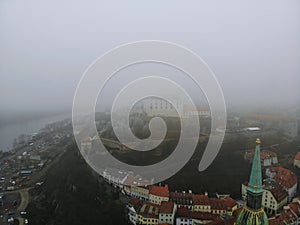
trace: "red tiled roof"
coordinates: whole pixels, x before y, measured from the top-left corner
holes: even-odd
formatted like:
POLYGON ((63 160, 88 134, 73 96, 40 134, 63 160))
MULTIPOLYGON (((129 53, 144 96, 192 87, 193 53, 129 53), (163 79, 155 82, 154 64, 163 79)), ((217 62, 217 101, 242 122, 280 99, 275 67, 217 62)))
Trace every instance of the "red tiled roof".
POLYGON ((155 204, 149 202, 143 201, 143 203, 139 210, 138 209, 138 214, 146 218, 158 218, 159 208, 159 206, 155 204))
POLYGON ((300 161, 300 152, 296 152, 298 153, 296 154, 294 160, 300 161))
POLYGON ((182 207, 180 208, 178 208, 177 211, 177 217, 190 218, 190 210, 188 208, 182 207))
POLYGON ((128 201, 128 205, 132 206, 135 210, 137 212, 139 211, 142 206, 144 202, 141 200, 137 198, 130 198, 129 203, 128 201))
POLYGON ((192 193, 180 192, 170 192, 170 201, 174 202, 179 205, 192 205, 193 203, 193 195, 192 193))
POLYGON ((143 201, 137 198, 132 198, 134 197, 130 198, 129 203, 130 205, 134 206, 143 201))
POLYGON ((160 209, 160 213, 172 213, 174 208, 174 203, 172 202, 162 201, 161 204, 160 209))
POLYGON ((210 205, 209 197, 206 195, 194 194, 193 197, 193 201, 194 205, 210 205))
POLYGON ((279 187, 270 190, 270 191, 278 203, 279 202, 280 202, 286 198, 287 198, 288 194, 281 186, 277 186, 279 187))
POLYGON ((234 199, 229 196, 227 196, 222 199, 223 200, 225 205, 231 209, 235 206, 237 205, 237 203, 234 199))
POLYGON ((217 210, 228 210, 226 211, 232 210, 232 208, 236 205, 237 205, 236 201, 230 197, 228 196, 226 197, 219 199, 221 198, 210 198, 210 200, 211 208, 217 210))
POLYGON ((283 211, 281 211, 279 215, 269 219, 269 225, 282 225, 291 224, 292 222, 296 222, 296 221, 298 217, 296 213, 293 209, 294 207, 295 206, 291 206, 291 203, 288 207, 284 207, 283 211))
POLYGON ((276 173, 276 174, 273 179, 278 183, 281 185, 286 186, 284 187, 290 188, 297 184, 297 176, 291 171, 285 168, 281 167, 270 167, 269 170, 274 173, 276 173))
POLYGON ((168 186, 158 186, 152 185, 151 187, 150 185, 150 190, 149 194, 155 195, 156 196, 165 197, 169 197, 169 191, 168 186))
POLYGON ((291 210, 297 214, 299 216, 300 216, 300 212, 299 205, 298 203, 291 203, 287 206, 289 206, 291 210))
POLYGON ((205 212, 196 212, 192 211, 191 213, 190 211, 190 217, 194 219, 210 220, 215 220, 218 216, 219 218, 219 215, 205 212))

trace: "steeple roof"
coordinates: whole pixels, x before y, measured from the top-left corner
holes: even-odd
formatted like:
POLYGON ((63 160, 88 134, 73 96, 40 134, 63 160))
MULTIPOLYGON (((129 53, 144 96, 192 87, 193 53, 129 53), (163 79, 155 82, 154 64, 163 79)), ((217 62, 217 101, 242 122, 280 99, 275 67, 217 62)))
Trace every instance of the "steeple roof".
POLYGON ((247 190, 253 193, 261 193, 263 192, 262 185, 262 174, 261 167, 260 148, 260 143, 261 143, 260 139, 257 139, 256 141, 256 145, 255 152, 252 165, 251 173, 249 183, 247 190))

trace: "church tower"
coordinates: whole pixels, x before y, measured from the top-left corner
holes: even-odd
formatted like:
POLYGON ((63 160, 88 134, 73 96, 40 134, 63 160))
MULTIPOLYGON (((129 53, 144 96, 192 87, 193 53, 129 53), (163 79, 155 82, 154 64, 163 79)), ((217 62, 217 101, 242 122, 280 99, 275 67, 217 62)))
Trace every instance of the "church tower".
POLYGON ((268 219, 264 210, 262 206, 262 197, 263 193, 262 184, 261 161, 260 156, 260 143, 261 143, 260 139, 256 139, 256 145, 255 152, 253 160, 249 184, 247 188, 247 204, 243 208, 239 214, 236 221, 235 225, 268 225, 268 219))

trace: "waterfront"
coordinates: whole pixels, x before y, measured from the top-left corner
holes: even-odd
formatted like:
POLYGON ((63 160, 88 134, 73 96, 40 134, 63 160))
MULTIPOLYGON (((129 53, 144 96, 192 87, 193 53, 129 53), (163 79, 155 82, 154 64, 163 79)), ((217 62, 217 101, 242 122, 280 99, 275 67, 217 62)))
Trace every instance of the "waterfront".
POLYGON ((38 119, 31 119, 25 120, 21 122, 11 122, 11 123, 0 126, 0 150, 7 151, 11 150, 14 139, 18 137, 19 135, 23 134, 27 134, 29 135, 37 132, 46 125, 55 122, 60 121, 69 117, 71 116, 65 112, 64 114, 62 114, 51 116, 45 116, 38 119))

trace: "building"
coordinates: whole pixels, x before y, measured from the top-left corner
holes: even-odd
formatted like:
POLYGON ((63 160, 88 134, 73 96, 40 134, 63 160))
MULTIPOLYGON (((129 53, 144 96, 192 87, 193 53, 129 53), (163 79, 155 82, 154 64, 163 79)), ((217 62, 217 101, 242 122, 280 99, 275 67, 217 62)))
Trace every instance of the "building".
POLYGON ((298 225, 300 222, 300 213, 299 204, 297 203, 292 203, 287 206, 285 206, 283 210, 280 213, 280 214, 273 217, 269 219, 269 224, 272 225, 298 225))
POLYGON ((168 224, 173 225, 175 221, 176 207, 175 203, 169 202, 162 202, 161 205, 154 204, 137 198, 131 198, 128 203, 127 205, 128 215, 128 219, 130 223, 135 225, 140 224, 149 225, 168 224))
MULTIPOLYGON (((263 188, 262 203, 262 205, 265 211, 269 214, 276 214, 283 206, 287 204, 288 200, 288 195, 287 193, 275 180, 271 179, 265 179, 262 188, 263 188)), ((247 198, 247 194, 248 182, 244 182, 242 185, 242 195, 244 200, 248 199, 247 198)))
POLYGON ((275 181, 270 179, 268 179, 264 181, 264 190, 262 200, 262 205, 267 213, 270 214, 277 214, 277 213, 283 206, 287 204, 288 200, 288 195, 286 191, 275 181))
POLYGON ((149 200, 149 186, 147 186, 151 183, 149 181, 144 179, 140 176, 139 175, 135 175, 132 173, 128 173, 128 175, 125 180, 124 183, 123 188, 124 194, 128 195, 132 197, 137 198, 144 200, 149 200))
POLYGON ((160 115, 161 116, 172 117, 176 117, 179 115, 177 114, 182 115, 183 109, 183 108, 182 104, 180 100, 172 100, 174 104, 173 106, 170 102, 169 102, 163 99, 154 97, 150 97, 152 98, 147 98, 142 101, 137 107, 141 108, 144 112, 146 112, 148 116, 156 116, 160 115))
POLYGON ((261 161, 260 156, 260 139, 256 139, 256 145, 255 152, 253 160, 250 178, 247 189, 247 203, 242 209, 237 216, 235 224, 238 225, 268 225, 268 219, 262 205, 262 197, 263 193, 262 182, 261 161))
POLYGON ((211 203, 209 198, 207 194, 203 195, 198 194, 194 194, 193 197, 193 211, 198 212, 211 212, 211 203))
POLYGON ((300 152, 296 152, 298 153, 295 155, 293 166, 294 164, 294 168, 295 167, 299 169, 300 169, 300 152))
POLYGON ((210 198, 211 213, 214 214, 225 214, 231 216, 232 216, 233 212, 237 209, 237 202, 229 196, 227 196, 221 197, 223 196, 216 198, 210 198))
POLYGON ((164 202, 161 202, 159 213, 159 218, 158 223, 161 224, 168 224, 173 225, 175 221, 176 206, 177 205, 172 202, 168 202, 162 201, 164 202))
POLYGON ((295 195, 297 190, 297 178, 296 174, 289 170, 285 168, 281 167, 269 167, 266 171, 266 176, 273 179, 287 191, 288 195, 288 201, 290 202, 295 195))
MULTIPOLYGON (((260 155, 261 161, 262 166, 266 166, 265 167, 269 166, 276 165, 278 164, 278 160, 277 155, 275 152, 268 150, 262 150, 260 155)), ((254 155, 254 151, 246 151, 244 157, 245 160, 249 160, 252 163, 254 155)))
POLYGON ((192 225, 192 219, 190 214, 191 212, 188 208, 182 207, 180 208, 178 208, 177 212, 176 221, 176 225, 192 225))
POLYGON ((106 169, 102 174, 104 178, 107 182, 115 187, 122 189, 125 181, 127 179, 128 173, 124 171, 112 168, 108 169, 106 169))
POLYGON ((143 202, 143 204, 139 211, 138 212, 138 224, 145 225, 157 225, 158 223, 159 211, 159 207, 158 205, 147 202, 143 202))
POLYGON ((131 190, 130 193, 131 197, 138 198, 142 200, 148 201, 149 199, 149 187, 147 186, 133 186, 135 185, 131 186, 131 190))
POLYGON ((211 225, 216 223, 217 221, 217 224, 224 224, 224 222, 219 215, 214 214, 210 213, 201 212, 197 212, 189 210, 188 208, 183 207, 178 209, 177 214, 176 221, 176 225, 190 225, 211 224, 211 225))
POLYGON ((188 105, 184 105, 183 108, 183 115, 186 117, 196 116, 201 117, 210 117, 210 108, 207 106, 197 106, 193 107, 188 105))
POLYGON ((138 214, 139 210, 141 207, 143 203, 143 201, 139 199, 135 198, 131 198, 128 203, 127 205, 128 215, 128 219, 131 224, 136 225, 138 224, 138 214))
POLYGON ((151 187, 150 185, 149 196, 149 201, 152 203, 160 205, 162 201, 169 201, 169 190, 167 185, 163 186, 158 186, 152 185, 151 187))
POLYGON ((184 192, 170 192, 170 201, 176 203, 177 207, 180 208, 184 207, 190 209, 188 210, 193 210, 193 194, 190 192, 186 193, 188 192, 182 191, 184 192))

